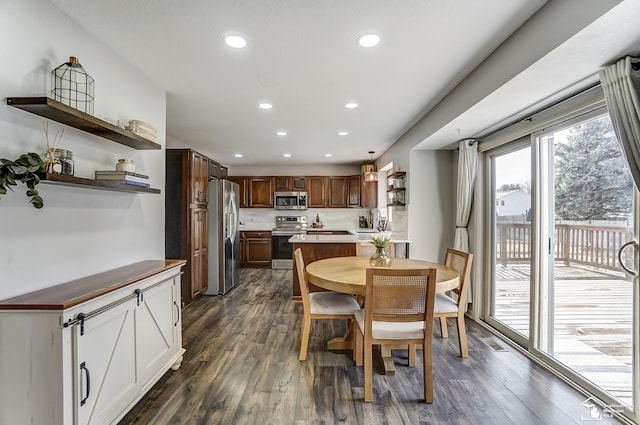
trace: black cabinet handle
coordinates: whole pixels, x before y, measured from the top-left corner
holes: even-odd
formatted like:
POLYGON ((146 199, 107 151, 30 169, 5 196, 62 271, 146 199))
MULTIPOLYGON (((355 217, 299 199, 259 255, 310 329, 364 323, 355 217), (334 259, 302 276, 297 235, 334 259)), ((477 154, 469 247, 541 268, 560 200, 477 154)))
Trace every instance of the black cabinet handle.
POLYGON ((177 325, 180 320, 180 309, 177 303, 177 302, 174 301, 174 305, 176 309, 177 313, 176 323, 175 321, 174 326, 174 327, 177 326, 177 325))
POLYGON ((89 397, 90 391, 90 374, 89 370, 86 366, 86 362, 81 362, 80 367, 81 375, 83 370, 85 371, 86 381, 86 396, 80 401, 80 405, 83 406, 86 402, 89 397))

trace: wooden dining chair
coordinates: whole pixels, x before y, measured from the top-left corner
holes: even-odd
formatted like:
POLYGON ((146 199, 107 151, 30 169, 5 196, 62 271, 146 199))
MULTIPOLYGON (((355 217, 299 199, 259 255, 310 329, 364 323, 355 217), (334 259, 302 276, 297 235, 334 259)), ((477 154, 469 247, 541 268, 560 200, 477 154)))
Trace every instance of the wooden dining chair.
POLYGON ((304 274, 305 267, 301 249, 297 248, 294 252, 297 273, 300 285, 303 308, 304 313, 301 334, 301 345, 299 357, 299 361, 305 361, 307 355, 309 338, 312 319, 345 319, 349 321, 354 320, 354 313, 360 309, 360 306, 353 295, 329 291, 327 292, 309 292, 308 285, 304 274))
POLYGON ((358 329, 355 343, 356 349, 356 364, 364 364, 364 401, 368 402, 373 400, 372 385, 372 345, 393 345, 400 344, 414 346, 419 345, 423 350, 423 364, 424 398, 427 403, 433 403, 432 332, 436 282, 436 268, 418 269, 368 268, 366 278, 365 309, 354 313, 358 329))
POLYGON ((452 317, 456 319, 459 341, 460 356, 464 358, 468 357, 468 349, 464 317, 466 308, 468 287, 470 280, 470 274, 473 255, 469 253, 449 248, 448 248, 445 255, 444 264, 455 269, 459 272, 460 280, 460 285, 451 291, 456 295, 455 299, 443 293, 437 293, 435 299, 434 317, 439 318, 442 338, 448 338, 447 323, 447 318, 452 317))

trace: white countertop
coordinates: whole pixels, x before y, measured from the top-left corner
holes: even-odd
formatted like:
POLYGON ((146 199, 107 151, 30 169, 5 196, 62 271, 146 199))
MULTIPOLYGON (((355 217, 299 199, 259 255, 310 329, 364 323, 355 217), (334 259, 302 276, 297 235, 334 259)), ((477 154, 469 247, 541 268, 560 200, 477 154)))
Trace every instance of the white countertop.
MULTIPOLYGON (((349 231, 353 234, 345 235, 318 235, 300 234, 292 236, 288 241, 292 243, 369 243, 371 236, 376 234, 379 232, 373 233, 357 233, 354 231, 349 231)), ((410 243, 411 241, 405 238, 407 236, 399 235, 394 238, 394 234, 387 232, 386 234, 390 236, 391 240, 390 241, 394 243, 410 243)))

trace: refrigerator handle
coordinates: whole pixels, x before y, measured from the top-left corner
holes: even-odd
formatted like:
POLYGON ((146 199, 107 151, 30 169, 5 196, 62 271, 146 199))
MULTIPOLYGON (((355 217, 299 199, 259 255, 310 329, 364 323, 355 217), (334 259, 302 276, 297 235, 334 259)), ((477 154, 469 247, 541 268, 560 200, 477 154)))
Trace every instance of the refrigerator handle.
POLYGON ((231 213, 225 213, 224 218, 224 235, 225 239, 230 237, 230 225, 231 213))

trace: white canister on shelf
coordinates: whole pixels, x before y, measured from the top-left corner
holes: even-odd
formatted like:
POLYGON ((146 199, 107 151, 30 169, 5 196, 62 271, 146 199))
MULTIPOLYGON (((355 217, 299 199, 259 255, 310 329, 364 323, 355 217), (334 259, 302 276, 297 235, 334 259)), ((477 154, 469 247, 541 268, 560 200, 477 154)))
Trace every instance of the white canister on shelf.
POLYGON ((133 160, 129 159, 119 159, 117 164, 116 165, 116 170, 118 171, 122 171, 135 172, 135 165, 133 160))

